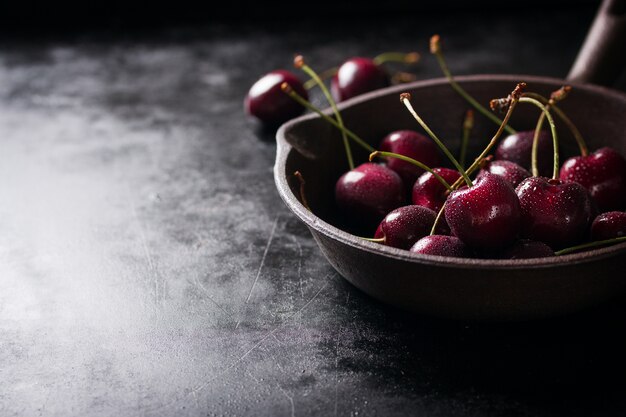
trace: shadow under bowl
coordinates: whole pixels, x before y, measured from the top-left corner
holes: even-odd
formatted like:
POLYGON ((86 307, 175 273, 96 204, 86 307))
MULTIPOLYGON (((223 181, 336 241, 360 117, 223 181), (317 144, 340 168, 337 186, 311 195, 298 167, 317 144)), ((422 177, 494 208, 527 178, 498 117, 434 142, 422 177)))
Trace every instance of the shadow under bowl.
MULTIPOLYGON (((465 259, 413 254, 407 251, 369 242, 357 236, 364 231, 349 230, 338 214, 334 200, 334 183, 347 168, 341 136, 335 128, 315 114, 309 114, 285 123, 277 133, 277 155, 274 170, 275 181, 280 195, 291 211, 306 224, 329 263, 348 281, 369 295, 383 302, 409 311, 442 317, 470 320, 524 320, 565 314, 598 304, 622 293, 626 288, 626 243, 558 257, 519 260, 465 259), (300 183, 292 174, 299 170, 306 181, 306 195, 311 212, 299 200, 300 183)), ((421 130, 399 100, 400 92, 410 92, 415 109, 454 152, 459 147, 462 120, 469 105, 450 88, 446 79, 433 79, 386 88, 357 97, 340 104, 344 124, 375 147, 388 132, 400 129, 421 130)), ((626 94, 593 85, 570 83, 559 79, 520 75, 475 75, 457 78, 458 82, 481 103, 488 103, 491 98, 505 97, 520 80, 529 84, 527 90, 547 95, 566 83, 572 85, 572 92, 560 106, 576 124, 592 150, 602 146, 611 146, 626 156, 626 94)), ((498 126, 477 114, 468 155, 477 155, 496 131, 498 126)), ((538 114, 536 107, 519 104, 509 124, 520 130, 534 129, 538 114)), ((559 124, 562 160, 576 153, 575 141, 559 124)), ((355 161, 367 161, 367 153, 353 146, 355 161)))

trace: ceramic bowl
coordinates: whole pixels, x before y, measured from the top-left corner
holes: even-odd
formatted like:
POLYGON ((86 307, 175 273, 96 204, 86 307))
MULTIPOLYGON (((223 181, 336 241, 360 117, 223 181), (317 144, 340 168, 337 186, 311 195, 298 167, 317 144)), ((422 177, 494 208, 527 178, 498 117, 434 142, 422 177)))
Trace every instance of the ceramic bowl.
MULTIPOLYGON (((341 137, 337 130, 314 113, 286 122, 277 132, 277 155, 274 170, 275 181, 280 195, 291 211, 307 226, 329 263, 350 283, 376 299, 405 310, 448 318, 478 320, 525 320, 569 313, 600 303, 623 292, 626 287, 626 243, 555 257, 523 260, 463 259, 416 254, 364 240, 357 235, 364 232, 347 229, 337 211, 334 201, 334 183, 347 168, 341 137), (299 170, 305 179, 305 193, 312 212, 299 201, 300 184, 292 174, 299 170)), ((463 116, 468 106, 451 88, 445 79, 432 79, 387 88, 363 95, 339 104, 346 125, 375 147, 388 132, 400 129, 421 130, 399 100, 399 93, 411 92, 413 105, 422 117, 453 151, 458 149, 463 116)), ((591 150, 608 144, 626 156, 626 94, 593 85, 569 83, 574 89, 561 106, 585 137, 591 150)), ((488 103, 491 98, 505 97, 519 81, 526 81, 528 90, 548 95, 566 82, 559 79, 518 75, 476 75, 457 78, 458 82, 481 103, 488 103)), ((477 114, 469 155, 477 155, 494 133, 498 126, 477 114)), ((534 106, 519 104, 511 120, 511 125, 521 130, 534 128, 539 112, 534 106)), ((563 161, 576 151, 575 140, 559 125, 563 161)), ((355 161, 365 162, 368 155, 355 147, 355 161)))

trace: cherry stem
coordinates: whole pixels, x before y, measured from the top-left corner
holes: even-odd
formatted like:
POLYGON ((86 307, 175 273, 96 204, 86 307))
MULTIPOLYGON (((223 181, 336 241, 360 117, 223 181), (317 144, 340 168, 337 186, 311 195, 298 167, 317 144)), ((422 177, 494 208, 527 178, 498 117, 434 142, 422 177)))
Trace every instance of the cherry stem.
POLYGON ((474 112, 470 109, 466 111, 466 113, 463 122, 462 139, 460 153, 459 158, 459 162, 462 167, 465 167, 465 163, 468 145, 469 143, 469 136, 473 128, 474 122, 474 112))
POLYGON ((371 242, 380 243, 384 243, 386 241, 385 237, 379 238, 372 238, 360 237, 363 239, 371 242))
POLYGON ((302 175, 299 171, 295 171, 293 175, 298 179, 300 186, 299 191, 301 202, 309 211, 312 211, 310 207, 306 198, 305 191, 305 185, 306 183, 302 175))
MULTIPOLYGON (((323 82, 319 77, 316 72, 305 63, 303 57, 299 55, 294 60, 295 67, 301 69, 316 81, 330 105, 341 128, 344 127, 343 119, 338 109, 336 104, 329 91, 323 82)), ((345 130, 342 129, 341 132, 344 145, 349 166, 351 170, 355 167, 350 146, 345 130)))
POLYGON ((316 113, 329 123, 341 131, 346 133, 347 136, 363 148, 369 152, 377 150, 374 148, 353 132, 345 127, 340 126, 338 122, 334 119, 325 114, 318 108, 313 105, 301 96, 286 83, 283 83, 280 88, 293 99, 308 109, 316 113))
POLYGON ((411 95, 408 93, 403 93, 400 95, 400 99, 406 107, 416 120, 428 134, 439 147, 457 169, 469 187, 473 187, 473 184, 469 177, 463 168, 456 159, 450 152, 447 148, 415 111, 413 107, 410 102, 411 95))
MULTIPOLYGON (((493 148, 504 131, 507 124, 520 98, 522 92, 527 85, 523 83, 518 83, 513 91, 506 100, 508 103, 508 108, 504 118, 498 129, 490 141, 482 152, 474 161, 470 167, 466 171, 468 175, 474 172, 481 164, 491 150, 493 148)), ((457 189, 462 183, 462 179, 458 179, 452 186, 453 189, 457 189)), ((497 100, 492 100, 491 104, 496 104, 497 100)))
MULTIPOLYGON (((444 75, 448 80, 452 88, 463 98, 478 111, 493 122, 499 125, 503 122, 496 116, 483 106, 461 87, 454 79, 449 69, 442 52, 440 44, 440 38, 438 34, 431 37, 430 46, 431 53, 434 54, 444 75)), ((506 131, 510 134, 515 134, 516 130, 506 124, 505 126, 506 131)))
POLYGON ((442 206, 438 212, 432 227, 430 233, 431 236, 435 234, 436 234, 436 229, 439 222, 444 212, 445 206, 445 200, 442 206))
MULTIPOLYGON (((319 76, 320 79, 325 80, 330 78, 334 76, 338 71, 338 67, 332 67, 320 73, 319 76)), ((309 90, 317 85, 317 82, 312 78, 308 80, 303 84, 303 85, 305 89, 309 90)))
POLYGON ((417 166, 422 169, 432 174, 447 190, 451 190, 451 186, 438 174, 432 169, 426 165, 418 161, 407 156, 395 153, 382 151, 375 151, 370 154, 369 159, 371 161, 378 156, 394 158, 402 160, 417 166))
POLYGON ((420 57, 420 54, 416 52, 405 53, 399 52, 386 52, 380 54, 373 58, 374 65, 380 65, 386 62, 399 62, 409 64, 413 64, 419 61, 420 57))
POLYGON ((615 243, 626 242, 626 236, 619 237, 605 240, 591 242, 571 247, 560 250, 555 252, 555 255, 559 256, 571 253, 579 250, 601 246, 613 244, 615 243))
MULTIPOLYGON (((534 133, 531 151, 531 168, 532 176, 537 177, 539 176, 538 163, 538 146, 539 138, 545 118, 545 113, 542 112, 538 120, 534 133)), ((545 107, 548 108, 549 104, 545 107)))
MULTIPOLYGON (((539 101, 533 98, 527 97, 523 97, 519 99, 519 102, 528 103, 532 104, 536 106, 541 109, 543 113, 548 120, 550 126, 553 142, 553 149, 554 159, 553 170, 553 174, 552 179, 559 179, 559 167, 560 169, 559 161, 558 138, 554 121, 548 109, 539 101)), ((535 135, 537 135, 537 131, 535 131, 535 135)), ((541 127, 538 123, 538 127, 541 128, 541 127)), ((535 163, 536 166, 536 160, 535 163)))
MULTIPOLYGON (((584 139, 580 132, 571 120, 560 108, 553 104, 552 103, 551 110, 560 118, 570 131, 574 137, 578 145, 580 152, 582 156, 588 156, 588 148, 584 139)), ((524 93, 525 96, 536 99, 544 104, 548 104, 550 100, 540 94, 534 93, 524 93)))

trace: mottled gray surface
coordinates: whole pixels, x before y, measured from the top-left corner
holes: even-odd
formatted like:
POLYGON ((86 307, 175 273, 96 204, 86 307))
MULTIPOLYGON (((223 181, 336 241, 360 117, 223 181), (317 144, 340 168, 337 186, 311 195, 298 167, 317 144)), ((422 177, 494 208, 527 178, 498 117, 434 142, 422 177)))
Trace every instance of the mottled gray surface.
POLYGON ((312 416, 492 416, 623 415, 626 411, 625 311, 619 304, 564 319, 509 325, 446 322, 403 314, 376 303, 344 282, 325 261, 305 228, 288 212, 274 188, 272 169, 275 148, 272 132, 263 132, 242 114, 242 99, 249 86, 261 73, 289 65, 294 52, 304 53, 315 68, 326 68, 353 54, 373 55, 386 50, 419 50, 427 55, 417 71, 421 79, 440 75, 426 52, 427 38, 435 31, 444 35, 450 63, 457 73, 510 72, 564 76, 594 12, 588 8, 565 13, 533 14, 523 19, 510 15, 414 16, 398 20, 303 22, 232 26, 224 25, 130 37, 118 35, 39 41, 3 40, 0 46, 0 416, 312 416))

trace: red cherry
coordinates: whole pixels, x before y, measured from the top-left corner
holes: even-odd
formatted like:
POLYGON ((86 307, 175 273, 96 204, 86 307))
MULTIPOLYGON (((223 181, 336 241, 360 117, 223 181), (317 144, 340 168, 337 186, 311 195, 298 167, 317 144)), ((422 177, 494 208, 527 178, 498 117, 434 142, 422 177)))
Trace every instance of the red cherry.
POLYGON ((255 117, 265 124, 272 125, 277 125, 297 116, 304 111, 304 107, 290 97, 281 90, 281 84, 285 82, 295 90, 303 98, 308 99, 308 94, 301 81, 291 72, 284 70, 275 70, 265 75, 253 84, 244 100, 244 109, 247 114, 255 117))
POLYGON ((454 257, 465 258, 470 258, 470 253, 466 245, 458 237, 452 236, 430 235, 424 237, 419 240, 411 247, 410 251, 414 253, 423 254, 454 257))
POLYGON ((358 57, 354 57, 343 63, 339 68, 337 74, 331 79, 331 93, 336 101, 343 101, 358 95, 381 88, 389 86, 389 81, 388 76, 382 68, 375 64, 373 60, 366 58, 358 57))
MULTIPOLYGON (((520 131, 514 134, 508 136, 501 140, 496 149, 495 154, 496 160, 507 160, 515 163, 528 170, 531 170, 531 159, 534 130, 532 131, 520 131)), ((547 131, 541 131, 538 140, 538 145, 537 154, 539 175, 551 176, 553 165, 553 144, 551 136, 547 131)))
POLYGON ((514 190, 506 180, 499 176, 486 172, 481 178, 476 180, 473 186, 452 192, 448 198, 444 211, 447 222, 453 234, 461 239, 464 243, 473 248, 488 249, 494 249, 513 242, 519 231, 521 214, 519 201, 514 190))
POLYGON ((605 240, 619 237, 626 236, 626 212, 614 211, 601 214, 594 219, 591 226, 591 239, 595 241, 598 240, 605 240))
POLYGON ((404 204, 404 185, 401 179, 395 172, 383 165, 372 163, 364 163, 343 174, 336 183, 335 190, 335 198, 341 212, 351 221, 361 225, 377 225, 389 212, 404 204))
MULTIPOLYGON (((429 172, 423 172, 414 184, 412 192, 412 200, 413 204, 426 207, 437 212, 440 210, 447 198, 447 190, 435 176, 429 172)), ((453 184, 460 176, 459 172, 455 170, 446 168, 435 168, 432 170, 439 175, 449 184, 453 184)))
POLYGON ((531 173, 519 165, 513 162, 505 160, 497 160, 486 163, 488 164, 483 168, 479 172, 476 178, 478 179, 487 172, 500 176, 509 182, 513 188, 517 187, 524 179, 530 177, 531 173))
MULTIPOLYGON (((378 147, 382 151, 396 153, 412 158, 430 167, 436 166, 440 165, 440 156, 439 151, 435 143, 425 136, 417 132, 410 130, 399 130, 388 134, 382 141, 378 147)), ((417 166, 408 162, 395 158, 387 158, 386 165, 399 174, 407 186, 411 186, 424 170, 417 166)))
POLYGON ((500 257, 504 259, 521 259, 538 258, 555 256, 554 251, 549 246, 542 242, 524 239, 520 239, 502 252, 500 257))
POLYGON ((552 180, 542 177, 531 177, 524 180, 516 189, 522 211, 522 236, 527 238, 544 242, 554 249, 574 245, 583 240, 590 222, 592 206, 586 189, 578 183, 552 180))
POLYGON ((579 156, 568 159, 560 169, 560 179, 564 181, 571 181, 579 183, 588 189, 600 212, 623 209, 626 205, 626 159, 615 150, 608 147, 604 147, 586 156, 579 156))
POLYGON ((416 241, 430 233, 432 227, 436 217, 436 212, 425 207, 413 205, 408 205, 396 209, 387 214, 378 227, 374 237, 375 239, 384 238, 385 245, 408 250, 416 241))

